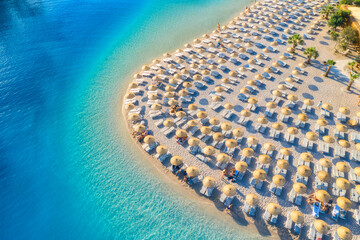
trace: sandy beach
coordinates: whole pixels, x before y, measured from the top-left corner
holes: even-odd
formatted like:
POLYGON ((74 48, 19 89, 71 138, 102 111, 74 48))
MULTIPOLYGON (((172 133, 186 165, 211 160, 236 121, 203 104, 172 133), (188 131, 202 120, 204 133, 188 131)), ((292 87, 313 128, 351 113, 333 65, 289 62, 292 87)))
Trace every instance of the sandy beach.
MULTIPOLYGON (((181 181, 181 185, 198 193, 192 197, 212 205, 221 211, 225 211, 226 207, 220 200, 222 187, 231 183, 236 189, 231 215, 237 224, 245 225, 241 222, 253 223, 259 233, 265 236, 275 232, 281 239, 305 238, 314 219, 311 206, 306 204, 305 197, 300 206, 288 201, 288 196, 296 180, 297 167, 307 163, 300 162, 304 153, 310 153, 314 159, 308 164, 311 170, 305 196, 315 191, 315 178, 319 170, 317 166, 319 159, 326 158, 333 162, 328 174, 332 177, 329 186, 329 192, 336 179, 331 170, 339 162, 344 162, 343 158, 336 156, 333 149, 328 155, 317 150, 324 135, 334 136, 334 130, 339 123, 337 113, 340 107, 347 107, 350 113, 347 117, 352 119, 358 111, 357 103, 358 85, 354 85, 351 93, 342 90, 349 82, 344 66, 351 60, 347 57, 333 53, 335 42, 330 40, 326 23, 320 16, 317 2, 294 6, 294 1, 282 6, 295 12, 302 8, 306 10, 295 20, 285 21, 293 13, 285 12, 266 1, 250 7, 250 11, 242 13, 226 26, 220 26, 221 30, 205 35, 173 53, 164 54, 164 58, 143 67, 143 71, 135 76, 135 83, 127 90, 135 94, 126 95, 123 106, 123 113, 127 118, 129 133, 133 134, 135 125, 143 124, 159 145, 165 145, 171 155, 161 163, 155 158, 156 150, 154 149, 146 153, 150 161, 156 161, 155 168, 167 171, 166 178, 179 184, 180 179, 169 171, 171 156, 182 156, 185 166, 196 166, 199 170, 199 182, 191 186, 181 181), (177 143, 176 130, 183 129, 187 121, 180 125, 174 124, 175 130, 166 136, 163 129, 164 120, 181 121, 169 113, 170 105, 165 102, 166 97, 176 100, 186 114, 186 120, 194 119, 201 121, 196 112, 191 117, 189 104, 196 104, 198 111, 206 112, 204 119, 217 118, 223 123, 231 123, 230 133, 233 129, 240 128, 245 133, 237 143, 233 157, 234 161, 229 161, 226 168, 229 169, 242 158, 244 148, 249 147, 247 140, 255 137, 253 149, 254 154, 242 179, 234 182, 221 178, 222 169, 217 166, 217 156, 226 150, 216 149, 214 154, 206 157, 207 161, 202 161, 187 150, 188 143, 181 145, 177 143), (262 153, 265 143, 271 143, 275 146, 267 171, 263 186, 259 189, 251 185, 252 174, 259 166, 257 159, 262 153), (288 160, 289 166, 285 175, 285 183, 279 196, 269 191, 275 172, 282 148, 289 148, 292 153, 288 160), (288 213, 295 210, 301 211, 305 218, 300 235, 295 235, 285 227, 288 213), (314 132, 319 118, 327 120, 326 134, 317 134, 313 149, 305 148, 302 143, 308 132, 314 132), (293 56, 288 54, 289 45, 282 39, 282 35, 290 36, 294 33, 310 36, 293 56), (300 128, 294 144, 283 141, 289 127, 295 127, 299 116, 303 112, 308 118, 304 128, 300 128), (268 204, 273 202, 279 204, 282 210, 276 224, 270 224, 262 218, 268 204), (208 201, 205 197, 198 198, 202 185, 201 180, 208 175, 216 179, 215 189, 208 201), (249 217, 243 211, 246 195, 256 193, 259 198, 255 217, 249 217), (290 94, 295 94, 289 122, 280 122, 281 108, 285 108, 290 94), (311 65, 304 65, 306 59, 302 52, 307 47, 316 47, 320 54, 318 60, 312 60, 311 65), (315 107, 320 101, 331 104, 332 108, 330 118, 321 117, 320 108, 315 107), (245 111, 249 102, 239 100, 239 93, 255 98, 257 106, 254 111, 245 111), (323 76, 327 68, 322 62, 333 58, 337 63, 332 69, 328 77, 323 76), (139 112, 139 120, 129 122, 129 117, 137 113, 126 108, 131 101, 139 112), (281 123, 280 137, 276 139, 270 136, 274 123, 281 123), (266 130, 262 133, 255 129, 260 117, 267 119, 266 130), (161 104, 160 115, 154 118, 151 106, 155 103, 161 104), (273 116, 264 115, 272 99, 275 103, 273 116), (302 108, 306 99, 312 100, 311 112, 306 112, 302 108), (179 96, 181 90, 185 89, 183 82, 190 83, 184 96, 179 96), (274 99, 274 90, 286 93, 285 97, 278 96, 274 99), (158 88, 150 91, 149 87, 161 81, 158 88), (224 113, 226 104, 229 104, 230 117, 224 113), (247 113, 247 125, 239 123, 247 113), (293 74, 293 80, 285 80, 293 74), (217 102, 221 105, 214 111, 217 102), (287 64, 283 68, 279 62, 287 64), (268 80, 262 75, 266 76, 272 75, 268 80), (203 86, 195 85, 200 81, 203 86), (217 47, 218 41, 223 45, 217 47), (199 74, 200 80, 195 79, 199 74), (172 83, 169 88, 170 79, 172 83)), ((332 236, 338 226, 344 226, 350 229, 356 238, 360 233, 355 221, 354 211, 359 208, 359 204, 352 202, 352 209, 348 211, 347 220, 334 221, 329 214, 322 214, 320 218, 330 225, 330 230, 327 236, 332 236)), ((350 141, 350 134, 357 132, 358 127, 348 126, 347 138, 351 145, 346 150, 345 158, 352 170, 360 165, 357 161, 349 160, 351 152, 356 150, 356 144, 350 141)), ((188 128, 188 138, 201 136, 200 129, 193 134, 188 128)), ((207 142, 199 141, 200 150, 211 144, 211 139, 207 142)), ((331 144, 331 150, 339 145, 337 141, 331 144)), ((144 153, 142 145, 134 138, 138 146, 144 153)), ((352 188, 357 184, 351 180, 352 188)), ((204 126, 213 127, 208 122, 204 126)), ((235 139, 231 136, 224 139, 235 139)), ((332 195, 334 202, 337 197, 332 195)), ((284 3, 278 0, 277 4, 284 3)), ((350 190, 345 195, 349 196, 350 190)))

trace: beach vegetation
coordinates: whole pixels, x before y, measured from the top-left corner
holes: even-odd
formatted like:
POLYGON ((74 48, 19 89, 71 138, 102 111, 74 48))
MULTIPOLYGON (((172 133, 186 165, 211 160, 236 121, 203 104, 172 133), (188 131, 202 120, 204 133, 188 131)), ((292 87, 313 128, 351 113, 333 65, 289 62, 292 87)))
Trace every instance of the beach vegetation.
POLYGON ((330 59, 326 61, 326 63, 328 66, 328 67, 324 76, 327 77, 331 69, 331 67, 335 65, 337 63, 333 60, 330 59))
POLYGON ((321 14, 323 14, 324 18, 327 19, 328 19, 330 15, 332 15, 335 11, 335 7, 333 5, 329 4, 327 5, 322 9, 321 10, 321 14))
POLYGON ((306 48, 304 52, 305 56, 306 54, 307 59, 306 63, 309 64, 311 63, 311 59, 317 59, 319 57, 319 53, 317 49, 314 47, 308 47, 310 48, 306 48))
POLYGON ((360 6, 360 0, 354 0, 353 3, 354 5, 359 6, 360 6))
POLYGON ((328 26, 334 29, 335 30, 339 27, 344 27, 347 22, 350 16, 351 11, 347 10, 338 10, 332 15, 330 17, 328 21, 328 26))
POLYGON ((359 78, 359 74, 355 72, 351 72, 350 75, 350 79, 348 84, 346 88, 347 91, 351 91, 350 90, 355 80, 359 78))
POLYGON ((341 5, 343 4, 348 5, 352 5, 354 1, 355 0, 342 0, 338 3, 341 5))
POLYGON ((346 27, 340 32, 340 37, 350 44, 355 45, 359 43, 359 31, 357 29, 353 28, 350 26, 346 27))
POLYGON ((296 46, 300 45, 298 44, 303 44, 304 42, 304 41, 301 35, 299 34, 295 34, 291 36, 288 39, 288 44, 292 44, 292 48, 294 53, 295 51, 296 46))

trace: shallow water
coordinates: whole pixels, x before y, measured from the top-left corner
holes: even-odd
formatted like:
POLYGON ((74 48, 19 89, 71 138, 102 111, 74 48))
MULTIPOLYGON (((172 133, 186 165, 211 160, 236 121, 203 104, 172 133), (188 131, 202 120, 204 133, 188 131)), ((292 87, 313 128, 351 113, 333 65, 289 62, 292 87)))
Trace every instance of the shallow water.
POLYGON ((81 1, 67 0, 61 1, 8 0, 0 2, 0 160, 0 239, 207 239, 248 239, 258 237, 250 228, 239 226, 206 202, 199 202, 192 192, 181 190, 153 166, 132 146, 120 112, 120 99, 131 77, 145 63, 167 51, 173 51, 194 38, 212 30, 218 22, 225 23, 249 3, 245 1, 227 0, 162 0, 133 1, 127 0, 81 1))

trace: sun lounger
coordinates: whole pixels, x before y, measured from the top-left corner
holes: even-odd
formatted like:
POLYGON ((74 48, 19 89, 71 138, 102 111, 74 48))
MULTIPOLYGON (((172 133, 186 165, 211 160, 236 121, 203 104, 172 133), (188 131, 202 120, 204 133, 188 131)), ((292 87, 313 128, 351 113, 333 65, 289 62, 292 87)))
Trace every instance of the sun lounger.
POLYGON ((341 158, 346 158, 346 152, 344 148, 339 146, 336 146, 335 149, 335 156, 339 156, 341 158))
POLYGON ((306 122, 298 120, 295 122, 295 126, 299 128, 305 128, 306 124, 306 122))
POLYGON ((249 95, 244 94, 240 93, 237 97, 238 97, 238 99, 244 102, 247 102, 249 97, 249 95))
POLYGON ((259 190, 261 189, 263 185, 263 181, 256 180, 255 178, 252 178, 250 182, 250 185, 254 187, 259 190))
POLYGON ((200 152, 201 152, 201 148, 198 146, 188 146, 187 150, 193 155, 195 155, 200 152))
POLYGON ((337 196, 339 196, 344 197, 346 194, 346 190, 341 189, 337 187, 336 183, 333 183, 332 188, 332 195, 337 196))
POLYGON ((314 145, 313 141, 309 141, 307 138, 303 138, 302 143, 301 145, 305 148, 309 150, 313 150, 314 145))
POLYGON ((295 136, 290 134, 286 132, 284 136, 284 140, 289 143, 294 144, 295 140, 295 136))
POLYGON ((319 141, 318 146, 318 151, 321 152, 325 154, 329 154, 330 152, 330 147, 329 143, 326 143, 322 141, 319 141))
POLYGON ((288 100, 289 101, 286 101, 285 105, 291 109, 293 109, 295 107, 296 103, 296 102, 288 100))
POLYGON ((312 223, 309 229, 307 237, 311 240, 315 240, 316 236, 316 231, 314 225, 314 223, 312 223))
POLYGON ((216 165, 219 169, 223 170, 224 169, 228 166, 228 162, 224 163, 217 162, 216 165))
POLYGON ((194 128, 193 126, 189 132, 190 133, 193 135, 198 131, 199 131, 199 128, 196 126, 194 126, 194 128))
POLYGON ((316 175, 315 180, 315 189, 322 190, 326 190, 327 192, 328 187, 328 183, 322 182, 316 175))
POLYGON ((359 203, 360 199, 360 197, 356 190, 353 188, 350 190, 350 200, 354 202, 359 203))
POLYGON ((215 148, 220 150, 221 149, 222 149, 225 144, 225 140, 223 140, 221 141, 216 143, 215 147, 214 145, 215 148))
POLYGON ((310 106, 306 106, 308 105, 303 104, 302 109, 303 111, 308 113, 312 113, 313 108, 310 106))
POLYGON ((302 183, 305 185, 307 185, 308 179, 308 177, 304 177, 300 175, 297 173, 296 174, 296 178, 295 182, 302 183))
POLYGON ((170 153, 168 152, 166 153, 161 155, 159 154, 155 154, 155 156, 162 164, 170 155, 170 153))
POLYGON ((346 122, 347 120, 347 116, 346 115, 339 112, 337 114, 337 120, 341 121, 342 122, 346 122))
POLYGON ((274 139, 279 139, 281 134, 281 132, 277 130, 273 129, 271 129, 270 132, 269 136, 273 138, 274 139))
POLYGON ((249 118, 247 117, 242 116, 235 122, 244 126, 246 126, 248 124, 249 120, 249 118))
POLYGON ((243 211, 248 214, 250 210, 250 206, 246 201, 243 207, 243 211))
POLYGON ((212 110, 216 111, 221 108, 222 104, 217 102, 215 102, 211 104, 210 107, 212 110))
POLYGON ((330 118, 330 112, 326 110, 322 109, 321 108, 321 113, 320 113, 323 117, 328 118, 330 118))
POLYGON ((164 135, 167 136, 168 136, 175 132, 177 130, 173 127, 170 127, 170 128, 165 131, 164 130, 164 135))
POLYGON ((288 212, 287 217, 287 219, 285 223, 285 228, 289 229, 290 231, 292 229, 293 221, 292 221, 290 216, 290 212, 288 212))
POLYGON ((270 211, 269 213, 266 209, 263 215, 263 218, 264 220, 269 221, 271 216, 270 211))
POLYGON ((273 115, 275 111, 275 109, 267 108, 266 109, 264 113, 265 115, 271 118, 273 115))
POLYGON ((209 188, 204 186, 203 185, 200 191, 200 193, 208 197, 209 197, 211 196, 214 189, 214 187, 209 188))
POLYGON ((195 155, 199 160, 205 163, 209 162, 208 158, 207 158, 203 155, 198 153, 198 154, 195 155))

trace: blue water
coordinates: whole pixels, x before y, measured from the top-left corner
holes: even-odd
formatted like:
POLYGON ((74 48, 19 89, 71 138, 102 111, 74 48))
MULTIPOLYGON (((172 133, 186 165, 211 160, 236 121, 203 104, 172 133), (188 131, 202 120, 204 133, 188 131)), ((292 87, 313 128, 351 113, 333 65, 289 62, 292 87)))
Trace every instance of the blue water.
POLYGON ((140 66, 167 51, 173 51, 192 39, 212 30, 217 22, 225 23, 249 3, 243 0, 78 0, 1 0, 0 6, 0 239, 247 239, 258 236, 219 212, 210 204, 187 197, 192 193, 182 191, 139 154, 130 141, 120 111, 120 102, 124 89, 140 66))

